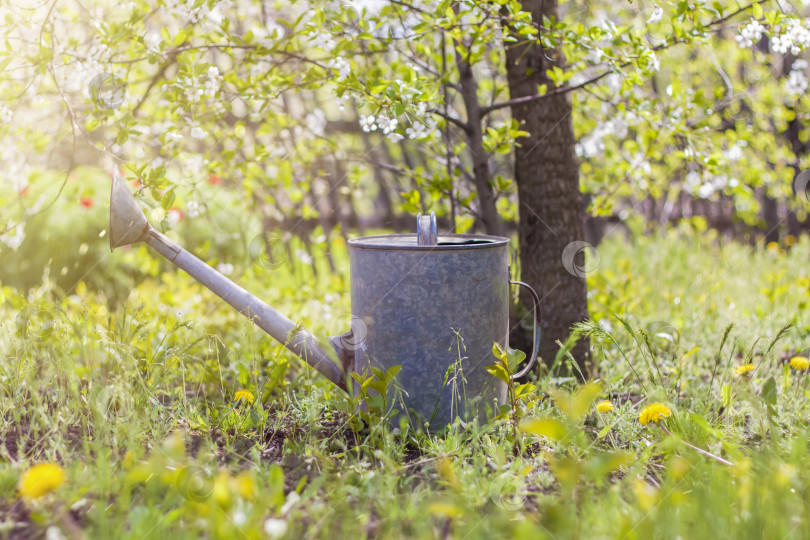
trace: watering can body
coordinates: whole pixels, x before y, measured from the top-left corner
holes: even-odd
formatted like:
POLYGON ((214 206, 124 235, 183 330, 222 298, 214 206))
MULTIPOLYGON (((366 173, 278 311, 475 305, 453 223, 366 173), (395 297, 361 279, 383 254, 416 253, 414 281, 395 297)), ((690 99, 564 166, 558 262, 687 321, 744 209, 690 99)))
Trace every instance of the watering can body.
POLYGON ((506 384, 486 371, 486 367, 497 362, 491 351, 494 343, 507 347, 509 327, 509 285, 508 242, 506 238, 481 235, 439 235, 435 245, 418 245, 416 234, 363 237, 350 240, 352 328, 355 333, 353 370, 358 373, 370 373, 371 366, 386 370, 398 365, 400 369, 386 396, 389 410, 393 409, 420 425, 428 422, 432 429, 446 425, 458 417, 464 420, 486 417, 488 407, 492 411, 506 402, 506 384))

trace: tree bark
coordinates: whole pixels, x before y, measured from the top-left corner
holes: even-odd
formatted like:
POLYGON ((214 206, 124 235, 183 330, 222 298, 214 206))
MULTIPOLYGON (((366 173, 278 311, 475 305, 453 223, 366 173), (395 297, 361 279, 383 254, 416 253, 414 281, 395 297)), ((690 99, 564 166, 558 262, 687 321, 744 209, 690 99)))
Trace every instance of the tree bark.
MULTIPOLYGON (((520 204, 518 230, 520 254, 521 278, 535 288, 542 300, 539 316, 541 331, 540 355, 547 363, 553 361, 559 349, 555 342, 559 340, 564 343, 570 334, 572 325, 588 317, 586 282, 584 276, 568 263, 580 276, 573 275, 562 262, 564 249, 571 243, 584 240, 585 209, 579 187, 579 171, 574 149, 575 145, 571 115, 572 109, 567 93, 511 106, 511 115, 529 135, 518 140, 515 150, 515 176, 520 204)), ((544 49, 540 43, 533 41, 506 42, 506 70, 511 99, 535 95, 539 85, 547 85, 548 91, 553 91, 554 85, 545 73, 554 66, 563 67, 564 59, 559 51, 544 49)), ((522 9, 531 13, 535 24, 542 24, 543 16, 557 18, 557 0, 522 0, 522 9)), ((590 370, 589 341, 583 338, 571 352, 586 377, 590 370)), ((580 249, 574 264, 582 270, 584 253, 580 249)))

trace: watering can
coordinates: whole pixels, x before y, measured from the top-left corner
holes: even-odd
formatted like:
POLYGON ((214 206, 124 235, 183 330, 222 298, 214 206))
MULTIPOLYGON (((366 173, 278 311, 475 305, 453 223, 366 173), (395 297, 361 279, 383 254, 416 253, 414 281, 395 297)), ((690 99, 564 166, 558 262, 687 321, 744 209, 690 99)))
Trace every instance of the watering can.
MULTIPOLYGON (((506 402, 507 384, 486 371, 486 367, 497 362, 492 352, 494 342, 507 349, 509 329, 509 284, 525 287, 533 297, 536 333, 539 298, 534 290, 525 283, 510 280, 508 238, 473 234, 438 234, 435 215, 417 217, 417 233, 368 236, 348 240, 352 318, 350 331, 327 339, 331 347, 324 348, 313 335, 178 245, 151 226, 117 169, 113 175, 110 205, 110 249, 142 241, 197 280, 347 393, 352 372, 370 376, 372 367, 386 371, 395 366, 401 366, 386 396, 396 411, 418 425, 428 424, 432 432, 457 419, 484 418, 506 402)), ((529 372, 537 359, 537 341, 526 365, 511 377, 518 378, 529 372)))

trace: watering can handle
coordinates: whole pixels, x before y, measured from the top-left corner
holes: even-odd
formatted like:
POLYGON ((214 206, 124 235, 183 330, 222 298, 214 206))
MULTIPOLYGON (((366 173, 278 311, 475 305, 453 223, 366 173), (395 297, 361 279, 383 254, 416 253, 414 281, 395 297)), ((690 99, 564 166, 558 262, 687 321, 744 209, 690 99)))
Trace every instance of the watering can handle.
POLYGON ((525 376, 533 367, 536 362, 538 354, 538 341, 536 337, 538 317, 538 313, 540 306, 540 298, 534 289, 529 285, 523 282, 510 280, 508 283, 524 287, 531 293, 534 305, 533 316, 534 314, 533 327, 533 350, 528 362, 524 368, 519 372, 511 377, 513 380, 525 376))

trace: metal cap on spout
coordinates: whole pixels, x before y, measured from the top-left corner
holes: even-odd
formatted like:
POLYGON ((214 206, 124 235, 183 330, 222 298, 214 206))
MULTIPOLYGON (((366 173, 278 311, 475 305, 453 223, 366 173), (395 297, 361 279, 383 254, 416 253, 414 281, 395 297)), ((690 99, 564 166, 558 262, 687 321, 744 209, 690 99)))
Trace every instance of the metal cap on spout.
POLYGON ((110 244, 111 251, 118 247, 145 241, 148 236, 150 226, 140 206, 127 187, 118 167, 113 170, 109 220, 110 244))

